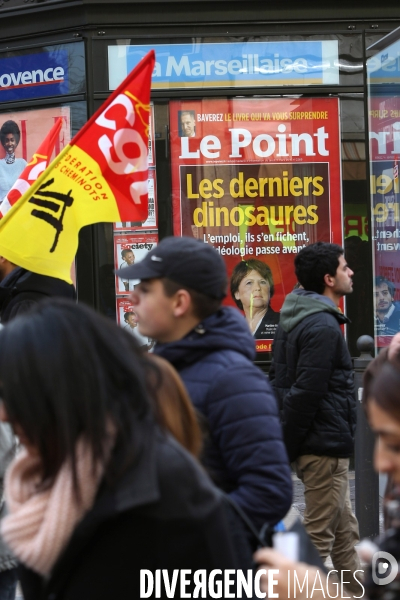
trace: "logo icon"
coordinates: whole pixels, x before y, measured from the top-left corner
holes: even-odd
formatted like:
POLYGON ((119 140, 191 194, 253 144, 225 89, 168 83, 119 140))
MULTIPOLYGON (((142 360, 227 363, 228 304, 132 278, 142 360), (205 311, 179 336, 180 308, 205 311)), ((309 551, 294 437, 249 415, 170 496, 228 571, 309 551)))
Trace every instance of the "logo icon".
POLYGON ((387 585, 394 581, 398 573, 398 569, 399 569, 397 561, 391 554, 383 551, 380 551, 375 553, 372 559, 372 578, 375 584, 380 585, 387 585))

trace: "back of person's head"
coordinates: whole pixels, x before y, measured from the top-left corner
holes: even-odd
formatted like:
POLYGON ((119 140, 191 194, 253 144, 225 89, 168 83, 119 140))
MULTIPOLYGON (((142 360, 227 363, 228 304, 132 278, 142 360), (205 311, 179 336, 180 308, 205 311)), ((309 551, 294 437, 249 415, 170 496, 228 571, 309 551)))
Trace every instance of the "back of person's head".
POLYGON ((162 428, 168 430, 178 441, 183 447, 196 457, 200 454, 202 443, 202 435, 196 413, 183 383, 178 373, 168 361, 154 354, 148 354, 149 362, 155 364, 157 369, 148 368, 148 383, 155 405, 154 409, 156 417, 162 428))
POLYGON ((179 289, 186 289, 191 296, 193 313, 201 320, 217 311, 223 299, 226 295, 227 283, 227 274, 224 262, 217 250, 212 246, 190 237, 166 237, 140 261, 123 269, 116 271, 117 275, 122 276, 126 279, 137 279, 141 280, 158 279, 162 280, 165 294, 171 298, 179 289))
POLYGON ((387 413, 396 421, 400 423, 400 359, 398 355, 389 360, 387 354, 381 352, 371 365, 368 372, 364 378, 365 386, 363 393, 363 403, 368 412, 368 406, 371 401, 375 402, 383 411, 387 413))
POLYGON ((12 120, 8 120, 1 126, 0 133, 0 140, 3 146, 4 146, 6 138, 6 135, 11 134, 13 135, 17 144, 19 143, 20 139, 20 131, 19 127, 16 122, 12 120))
POLYGON ((324 277, 328 274, 332 276, 335 276, 339 263, 340 256, 343 255, 343 248, 336 244, 321 242, 317 242, 302 249, 296 257, 294 263, 295 267, 295 271, 298 281, 305 290, 323 294, 325 287, 324 277))
POLYGON ((374 286, 376 287, 380 287, 383 285, 387 285, 388 290, 392 298, 394 298, 395 292, 395 287, 394 283, 382 276, 376 276, 374 280, 374 286))
POLYGON ((116 443, 126 449, 124 456, 125 463, 115 468, 122 471, 140 452, 144 440, 141 425, 151 413, 143 367, 145 359, 133 337, 113 322, 84 305, 61 299, 52 298, 36 305, 31 311, 7 324, 0 332, 0 370, 1 394, 10 423, 19 427, 31 445, 37 449, 43 462, 43 480, 51 485, 63 463, 70 458, 76 486, 75 452, 77 441, 83 437, 91 449, 93 460, 105 464, 106 456, 105 444, 111 422, 116 434, 116 443))
POLYGON ((372 387, 375 380, 382 370, 383 366, 389 362, 388 353, 388 348, 384 348, 368 365, 363 375, 362 402, 365 408, 371 398, 372 387))
POLYGON ((362 401, 365 409, 373 398, 386 411, 392 413, 394 417, 400 421, 400 395, 399 391, 400 387, 396 388, 396 384, 400 385, 400 333, 394 336, 389 347, 382 349, 379 353, 368 365, 363 376, 363 390, 362 401))

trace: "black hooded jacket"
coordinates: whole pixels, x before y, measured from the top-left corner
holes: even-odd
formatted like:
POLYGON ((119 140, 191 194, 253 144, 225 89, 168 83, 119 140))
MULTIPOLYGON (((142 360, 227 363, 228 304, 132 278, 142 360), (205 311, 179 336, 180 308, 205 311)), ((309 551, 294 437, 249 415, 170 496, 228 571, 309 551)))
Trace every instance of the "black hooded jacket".
POLYGON ((356 405, 353 376, 352 361, 340 325, 349 321, 326 297, 303 290, 296 290, 288 295, 282 307, 280 321, 274 341, 272 367, 270 373, 270 380, 278 398, 281 412, 285 443, 291 461, 302 455, 310 454, 345 458, 352 455, 356 422, 356 405))
POLYGON ((26 312, 34 305, 46 297, 53 296, 75 299, 75 291, 74 286, 60 279, 31 272, 17 266, 0 284, 0 307, 1 323, 5 323, 19 315, 26 312))

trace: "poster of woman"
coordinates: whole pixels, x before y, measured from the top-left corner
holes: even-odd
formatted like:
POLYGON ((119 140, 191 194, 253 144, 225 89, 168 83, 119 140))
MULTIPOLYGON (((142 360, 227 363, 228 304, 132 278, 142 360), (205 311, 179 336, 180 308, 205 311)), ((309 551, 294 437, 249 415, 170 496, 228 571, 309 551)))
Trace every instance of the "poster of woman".
POLYGON ((4 158, 0 159, 0 201, 4 201, 3 200, 18 178, 26 166, 27 162, 24 158, 17 158, 15 153, 20 141, 21 134, 18 124, 12 120, 8 120, 3 123, 0 129, 0 142, 6 154, 4 158))
POLYGON ((274 294, 274 285, 272 273, 270 267, 265 263, 256 259, 248 259, 240 262, 234 267, 230 282, 231 295, 238 308, 243 311, 252 333, 255 339, 262 340, 274 338, 276 329, 279 322, 279 312, 274 311, 270 304, 270 300, 274 294))
POLYGON ((43 109, 24 111, 18 111, 0 114, 0 201, 2 201, 14 184, 58 118, 62 116, 62 127, 54 149, 53 158, 69 143, 71 136, 70 107, 55 107, 43 109))

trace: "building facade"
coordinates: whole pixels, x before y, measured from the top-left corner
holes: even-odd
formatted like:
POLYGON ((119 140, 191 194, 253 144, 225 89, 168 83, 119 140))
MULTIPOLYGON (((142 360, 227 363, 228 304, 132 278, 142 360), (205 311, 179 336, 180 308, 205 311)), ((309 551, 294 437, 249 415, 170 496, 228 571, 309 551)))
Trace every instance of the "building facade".
MULTIPOLYGON (((284 298, 294 287, 293 256, 305 245, 319 239, 344 244, 348 261, 354 272, 354 293, 348 297, 345 309, 352 322, 346 330, 351 354, 358 355, 356 340, 361 334, 374 334, 373 263, 375 259, 370 219, 386 216, 378 206, 392 204, 392 228, 384 229, 395 236, 397 179, 391 170, 397 165, 397 103, 388 104, 386 87, 380 94, 394 119, 384 122, 380 99, 370 102, 368 62, 377 52, 375 44, 400 25, 400 6, 392 1, 372 7, 347 3, 293 2, 242 2, 231 0, 168 2, 64 0, 3 0, 0 4, 0 19, 3 34, 0 44, 0 123, 16 120, 22 133, 15 155, 28 160, 59 116, 64 121, 55 151, 61 150, 151 47, 156 50, 156 66, 153 77, 149 155, 149 215, 147 221, 104 224, 83 228, 76 262, 77 297, 124 325, 124 314, 130 312, 129 283, 115 277, 113 271, 130 260, 138 260, 165 235, 191 235, 215 246, 225 258, 230 277, 241 262, 247 260, 254 279, 267 278, 268 290, 246 297, 239 284, 226 302, 240 305, 248 319, 263 300, 271 318, 254 330, 260 362, 268 363, 276 318, 284 298), (374 153, 387 160, 380 171, 376 171, 368 159, 374 153), (370 150, 368 133, 374 125, 377 129, 373 137, 379 150, 370 150), (395 142, 389 156, 382 151, 383 140, 395 142), (372 192, 380 195, 370 211, 372 192), (387 189, 391 178, 392 198, 387 189)), ((393 282, 393 304, 400 299, 400 270, 395 246, 379 273, 393 282)), ((383 77, 400 73, 400 64, 381 56, 383 77)))

